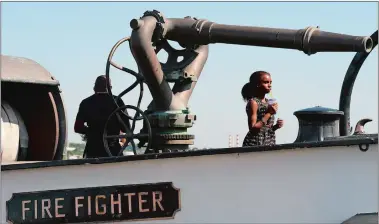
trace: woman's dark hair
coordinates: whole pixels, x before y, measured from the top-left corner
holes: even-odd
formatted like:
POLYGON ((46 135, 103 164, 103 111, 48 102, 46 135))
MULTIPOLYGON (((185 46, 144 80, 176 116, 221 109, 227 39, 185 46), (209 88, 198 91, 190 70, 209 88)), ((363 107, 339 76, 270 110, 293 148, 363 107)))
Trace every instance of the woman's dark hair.
POLYGON ((247 83, 242 87, 241 94, 244 100, 247 101, 251 99, 254 95, 256 93, 257 87, 260 81, 261 76, 265 74, 271 75, 268 72, 264 71, 256 71, 251 75, 248 83, 247 83))

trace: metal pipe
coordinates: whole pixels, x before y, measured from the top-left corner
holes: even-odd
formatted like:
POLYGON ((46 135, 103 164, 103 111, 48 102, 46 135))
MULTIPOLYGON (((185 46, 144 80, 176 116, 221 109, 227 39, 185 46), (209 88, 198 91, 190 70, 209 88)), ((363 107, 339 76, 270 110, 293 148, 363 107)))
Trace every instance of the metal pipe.
POLYGON ((184 43, 204 44, 215 43, 219 43, 245 45, 277 48, 294 49, 300 50, 309 55, 319 52, 371 52, 374 41, 369 37, 354 36, 322 31, 318 28, 312 27, 296 30, 246 26, 242 26, 219 24, 205 20, 197 20, 190 18, 179 19, 175 18, 165 20, 165 38, 184 43))
MULTIPOLYGON (((152 43, 162 38, 176 41, 183 46, 206 45, 210 43, 220 43, 259 46, 301 50, 309 55, 319 52, 334 51, 343 51, 370 52, 374 43, 370 37, 360 37, 321 31, 317 28, 309 27, 305 29, 296 30, 230 25, 218 24, 201 19, 199 20, 188 17, 181 19, 167 19, 157 11, 153 11, 156 13, 147 13, 140 19, 134 19, 129 23, 133 30, 132 33, 130 43, 132 53, 145 79, 153 98, 155 110, 180 110, 185 109, 189 98, 193 90, 195 83, 187 90, 180 86, 173 87, 173 92, 169 85, 165 80, 163 71, 152 43)), ((200 65, 195 72, 198 77, 199 76, 207 57, 208 53, 206 53, 206 57, 201 59, 196 59, 194 63, 185 69, 191 69, 200 65)))
MULTIPOLYGON (((350 121, 350 108, 352 91, 354 86, 355 81, 361 67, 368 56, 371 52, 365 53, 367 52, 361 52, 356 54, 350 64, 345 76, 342 86, 340 95, 339 110, 344 112, 344 114, 340 121, 340 136, 345 136, 350 134, 349 131, 351 126, 350 121)), ((373 44, 372 49, 376 47, 378 43, 378 30, 371 35, 371 39, 373 40, 373 44)))

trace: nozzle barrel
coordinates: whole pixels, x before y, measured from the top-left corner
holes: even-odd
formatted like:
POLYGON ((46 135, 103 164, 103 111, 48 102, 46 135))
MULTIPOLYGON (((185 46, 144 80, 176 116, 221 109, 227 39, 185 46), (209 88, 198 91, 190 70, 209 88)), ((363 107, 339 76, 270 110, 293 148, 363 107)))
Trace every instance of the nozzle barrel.
POLYGON ((218 24, 204 20, 197 20, 185 18, 186 19, 166 19, 167 31, 165 36, 169 39, 181 42, 189 42, 197 44, 222 43, 276 48, 295 49, 300 50, 309 55, 319 52, 370 52, 374 43, 370 37, 360 36, 354 36, 343 34, 322 31, 318 28, 314 27, 309 27, 297 30, 259 27, 218 24))

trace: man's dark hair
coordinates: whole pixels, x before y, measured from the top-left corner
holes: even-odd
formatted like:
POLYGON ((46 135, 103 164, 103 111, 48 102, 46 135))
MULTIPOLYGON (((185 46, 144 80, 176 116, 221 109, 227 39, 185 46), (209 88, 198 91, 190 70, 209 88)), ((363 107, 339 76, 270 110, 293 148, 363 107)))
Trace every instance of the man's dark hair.
POLYGON ((95 82, 94 89, 95 92, 106 92, 108 91, 107 84, 107 80, 105 75, 101 75, 97 77, 95 82))

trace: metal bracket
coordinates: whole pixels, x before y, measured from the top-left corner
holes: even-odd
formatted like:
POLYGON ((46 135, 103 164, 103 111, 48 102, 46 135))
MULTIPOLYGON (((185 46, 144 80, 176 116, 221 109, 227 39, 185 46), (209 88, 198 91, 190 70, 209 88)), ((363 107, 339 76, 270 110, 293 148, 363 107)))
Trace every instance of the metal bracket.
POLYGON ((369 147, 369 144, 359 144, 359 149, 363 152, 364 152, 368 151, 369 147))
POLYGON ((352 135, 357 135, 364 134, 365 132, 364 128, 365 124, 372 121, 373 120, 369 118, 366 118, 359 120, 356 125, 355 128, 354 134, 352 135))
POLYGON ((195 50, 189 49, 178 50, 174 48, 169 44, 167 40, 163 40, 157 44, 155 49, 156 55, 162 49, 167 52, 168 56, 167 62, 164 63, 160 62, 163 71, 165 75, 166 81, 171 82, 184 82, 188 81, 192 82, 196 82, 198 80, 194 74, 190 74, 184 71, 184 68, 191 64, 197 56, 199 54, 195 50), (178 61, 179 57, 184 58, 180 61, 178 61))
POLYGON ((185 113, 185 111, 167 111, 165 112, 156 112, 148 115, 149 120, 151 125, 151 127, 156 128, 156 127, 163 128, 191 128, 196 120, 196 115, 189 113, 185 113))

